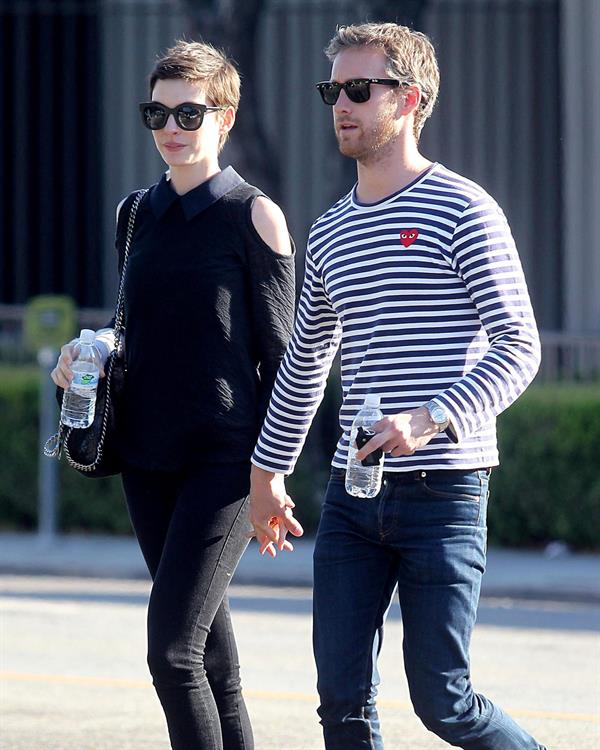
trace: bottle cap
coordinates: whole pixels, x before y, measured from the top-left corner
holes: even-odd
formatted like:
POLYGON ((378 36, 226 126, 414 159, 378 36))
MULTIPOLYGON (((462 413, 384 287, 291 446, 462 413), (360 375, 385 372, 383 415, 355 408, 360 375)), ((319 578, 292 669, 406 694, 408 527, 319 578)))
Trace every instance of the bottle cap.
POLYGON ((80 343, 89 344, 94 344, 95 340, 95 331, 90 329, 82 329, 80 333, 79 339, 80 343))
POLYGON ((379 408, 381 401, 381 397, 377 394, 370 393, 366 395, 364 403, 364 407, 375 408, 379 408))

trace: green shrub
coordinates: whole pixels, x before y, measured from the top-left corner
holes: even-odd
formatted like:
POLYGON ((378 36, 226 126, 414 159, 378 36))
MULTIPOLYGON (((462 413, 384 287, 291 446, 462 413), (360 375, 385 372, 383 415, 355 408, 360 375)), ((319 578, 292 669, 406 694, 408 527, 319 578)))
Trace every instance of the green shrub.
MULTIPOLYGON (((43 457, 39 434, 39 370, 35 367, 0 367, 0 505, 0 528, 9 529, 32 530, 37 526, 38 462, 52 460, 43 457)), ((59 464, 58 524, 61 531, 83 531, 125 534, 132 533, 119 478, 87 479, 69 467, 63 456, 59 464)), ((297 469, 287 483, 289 492, 299 506, 299 514, 307 532, 314 531, 318 523, 320 503, 328 479, 328 458, 332 453, 336 443, 322 446, 320 423, 325 417, 329 422, 329 412, 324 404, 323 415, 318 417, 307 441, 307 449, 299 460, 297 469)), ((56 416, 58 424, 58 406, 56 416)))
MULTIPOLYGON (((51 460, 43 456, 39 433, 39 371, 35 368, 15 368, 1 367, 0 372, 0 499, 0 526, 4 528, 30 530, 37 526, 38 462, 51 460)), ((86 531, 120 533, 130 533, 130 525, 118 478, 95 480, 87 479, 68 467, 63 458, 59 465, 59 527, 65 531, 86 531)), ((58 407, 55 416, 58 423, 58 407)))
MULTIPOLYGON (((531 387, 498 421, 501 466, 493 471, 489 512, 490 542, 514 546, 541 544, 553 539, 561 539, 577 549, 600 549, 600 387, 585 385, 539 386, 531 387)), ((0 368, 0 527, 15 529, 34 529, 37 522, 37 468, 39 459, 44 461, 38 435, 38 396, 39 374, 35 368, 0 368)), ((337 438, 337 410, 339 406, 339 383, 334 373, 296 469, 287 482, 289 491, 297 505, 297 513, 307 532, 315 531, 328 474, 329 464, 337 438)), ((99 480, 86 479, 68 467, 64 459, 60 463, 59 523, 61 530, 130 533, 130 525, 118 478, 99 480)))
POLYGON ((37 439, 37 422, 38 382, 36 369, 12 368, 3 367, 0 371, 0 515, 2 526, 29 529, 35 525, 36 517, 37 475, 34 461, 37 439))
POLYGON ((498 419, 498 428, 501 466, 493 471, 489 512, 490 541, 506 545, 520 545, 542 543, 558 538, 579 549, 600 549, 600 388, 596 385, 571 385, 533 386, 498 419))

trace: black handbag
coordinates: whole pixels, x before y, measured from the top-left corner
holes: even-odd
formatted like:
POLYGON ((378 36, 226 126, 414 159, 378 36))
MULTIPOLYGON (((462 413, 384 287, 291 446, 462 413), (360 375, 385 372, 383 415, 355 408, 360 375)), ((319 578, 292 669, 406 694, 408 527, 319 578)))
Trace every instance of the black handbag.
MULTIPOLYGON (((105 365, 105 377, 101 378, 98 385, 94 420, 88 428, 70 428, 59 422, 59 431, 47 441, 44 447, 44 455, 59 458, 63 451, 69 465, 86 477, 95 478, 106 477, 120 473, 121 465, 118 448, 119 417, 125 384, 126 364, 123 351, 124 333, 124 281, 137 210, 146 190, 139 190, 130 208, 126 239, 115 313, 114 338, 114 348, 105 365)), ((65 391, 57 386, 57 401, 61 407, 65 391)))

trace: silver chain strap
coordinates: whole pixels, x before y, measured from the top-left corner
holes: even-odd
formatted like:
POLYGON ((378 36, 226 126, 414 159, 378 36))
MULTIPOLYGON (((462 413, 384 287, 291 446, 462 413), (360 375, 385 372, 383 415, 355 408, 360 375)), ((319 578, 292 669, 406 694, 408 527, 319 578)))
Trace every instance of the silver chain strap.
POLYGON ((44 454, 48 457, 60 458, 62 449, 70 466, 79 471, 84 472, 94 471, 102 460, 103 447, 107 431, 111 400, 111 386, 113 367, 117 357, 121 356, 124 334, 124 282, 137 211, 140 203, 148 189, 138 191, 130 210, 123 260, 115 312, 114 341, 114 348, 109 357, 106 370, 105 400, 101 431, 95 459, 91 464, 82 464, 77 462, 71 457, 68 447, 68 439, 73 428, 67 428, 60 421, 58 432, 46 441, 44 448, 44 454))

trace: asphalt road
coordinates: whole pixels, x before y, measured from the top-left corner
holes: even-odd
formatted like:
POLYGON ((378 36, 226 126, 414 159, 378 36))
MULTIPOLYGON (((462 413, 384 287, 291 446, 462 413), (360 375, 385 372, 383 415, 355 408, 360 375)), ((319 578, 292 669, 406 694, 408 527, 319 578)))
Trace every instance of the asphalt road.
MULTIPOLYGON (((0 576, 0 749, 9 750, 169 750, 161 710, 150 683, 145 662, 145 611, 148 589, 147 582, 36 577, 0 576)), ((501 704, 551 750, 599 750, 600 741, 600 605, 502 599, 484 599, 472 647, 472 675, 476 688, 501 704)), ((310 639, 310 589, 232 586, 231 599, 241 659, 246 697, 254 728, 257 750, 317 750, 323 746, 315 711, 317 703, 310 639)), ((450 747, 426 731, 411 712, 402 666, 400 617, 396 608, 388 620, 381 662, 382 684, 379 703, 386 746, 389 750, 433 750, 450 747)))

